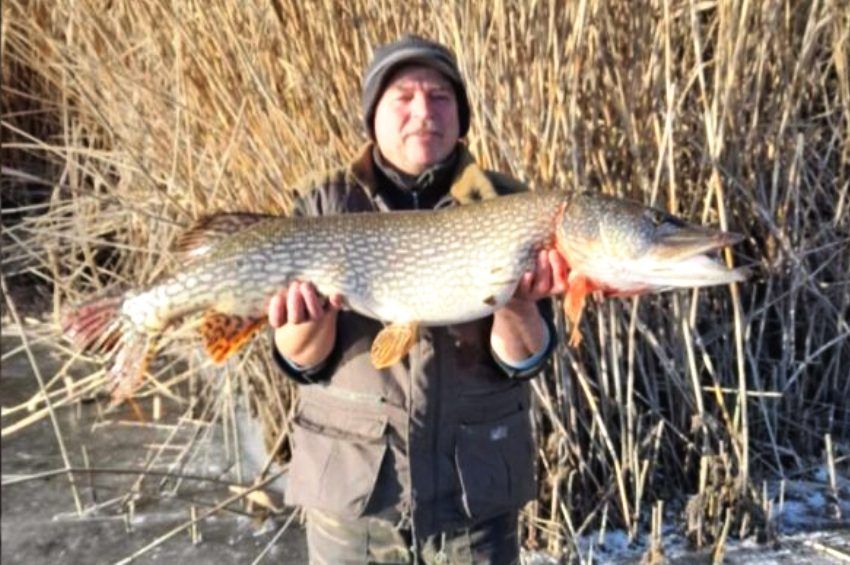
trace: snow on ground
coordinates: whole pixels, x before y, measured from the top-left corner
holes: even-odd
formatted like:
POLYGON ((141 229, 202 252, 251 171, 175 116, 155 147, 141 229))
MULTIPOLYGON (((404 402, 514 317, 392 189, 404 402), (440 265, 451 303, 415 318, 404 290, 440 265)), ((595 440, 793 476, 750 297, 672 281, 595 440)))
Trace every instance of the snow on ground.
MULTIPOLYGON (((850 563, 850 478, 838 476, 836 482, 838 493, 837 507, 830 507, 828 471, 825 466, 812 470, 804 480, 769 483, 767 489, 774 508, 772 519, 777 538, 767 543, 758 543, 753 535, 743 540, 729 539, 725 545, 724 563, 794 564, 801 563, 817 565, 850 563)), ((624 530, 608 530, 602 534, 594 532, 581 536, 576 542, 579 554, 570 562, 602 564, 640 563, 649 549, 649 532, 643 531, 633 543, 624 530)), ((668 563, 676 564, 711 563, 713 547, 695 549, 674 525, 683 522, 674 512, 666 512, 662 536, 662 552, 668 563)), ((523 563, 527 565, 550 565, 560 562, 551 555, 541 551, 523 553, 523 563)))

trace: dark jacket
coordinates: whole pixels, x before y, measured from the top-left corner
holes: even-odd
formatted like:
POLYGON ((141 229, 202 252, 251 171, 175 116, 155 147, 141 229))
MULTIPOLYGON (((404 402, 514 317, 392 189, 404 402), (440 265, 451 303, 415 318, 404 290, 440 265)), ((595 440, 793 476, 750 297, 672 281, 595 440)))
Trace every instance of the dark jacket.
MULTIPOLYGON (((418 342, 403 361, 385 370, 375 370, 370 361, 370 345, 383 324, 349 311, 339 312, 336 344, 327 361, 313 370, 297 371, 274 350, 278 364, 287 375, 301 383, 294 421, 293 454, 287 488, 287 503, 325 511, 343 518, 375 516, 410 525, 421 538, 519 508, 535 496, 535 450, 529 414, 530 390, 527 379, 537 374, 550 354, 555 335, 548 302, 540 304, 550 328, 550 349, 540 364, 520 373, 497 360, 489 347, 492 318, 448 327, 420 328, 418 342)), ((444 177, 414 195, 392 183, 374 161, 371 145, 349 166, 310 180, 304 195, 296 204, 296 214, 316 215, 409 208, 426 203, 428 207, 463 204, 525 189, 520 183, 502 175, 480 169, 464 146, 459 144, 453 165, 439 173, 444 177)))

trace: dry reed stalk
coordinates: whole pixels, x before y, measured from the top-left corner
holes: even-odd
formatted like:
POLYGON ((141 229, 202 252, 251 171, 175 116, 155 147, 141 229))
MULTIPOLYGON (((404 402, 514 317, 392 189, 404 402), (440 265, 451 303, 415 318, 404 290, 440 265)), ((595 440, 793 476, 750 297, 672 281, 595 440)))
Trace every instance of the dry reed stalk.
POLYGON ((279 475, 273 475, 268 478, 248 488, 241 492, 228 497, 223 500, 210 509, 198 515, 193 516, 190 520, 172 529, 154 540, 117 563, 128 563, 143 555, 154 548, 183 531, 197 526, 198 523, 210 516, 224 509, 231 504, 244 498, 265 485, 275 479, 279 475))
POLYGON ((30 481, 39 480, 70 473, 74 473, 90 475, 99 474, 132 475, 146 475, 179 479, 193 481, 209 482, 226 486, 242 486, 242 484, 213 477, 144 468, 137 469, 129 468, 86 467, 81 468, 55 469, 24 476, 17 476, 3 481, 3 486, 9 486, 30 481))
MULTIPOLYGON (((572 538, 601 523, 626 527, 633 538, 647 527, 646 511, 664 500, 692 496, 694 539, 702 546, 757 525, 761 478, 804 474, 821 455, 826 433, 842 451, 850 434, 850 329, 846 314, 850 308, 850 202, 850 13, 835 1, 710 2, 659 0, 639 5, 599 2, 549 3, 516 1, 413 4, 401 10, 378 0, 356 0, 340 10, 323 2, 220 3, 200 11, 185 3, 62 1, 53 3, 12 1, 3 4, 3 116, 4 147, 2 237, 5 276, 49 283, 54 322, 61 306, 102 288, 143 284, 176 267, 167 245, 193 218, 218 209, 285 212, 293 200, 289 188, 303 175, 350 158, 363 139, 358 116, 359 74, 377 43, 408 30, 435 36, 453 48, 469 81, 474 126, 467 143, 485 164, 513 174, 537 187, 590 188, 653 203, 695 220, 743 231, 748 241, 724 260, 753 267, 755 277, 740 287, 652 297, 592 309, 585 322, 586 343, 580 351, 560 350, 549 373, 534 383, 541 478, 538 505, 523 519, 531 538, 555 551, 579 555, 572 538)), ((140 397, 153 395, 184 409, 179 449, 177 429, 148 458, 181 469, 215 439, 210 427, 191 423, 201 418, 220 425, 237 475, 242 468, 234 407, 241 398, 261 423, 267 447, 283 460, 289 455, 290 418, 296 391, 277 377, 264 343, 221 372, 198 360, 188 328, 163 345, 168 361, 153 368, 140 397)), ((64 376, 53 378, 35 403, 79 399, 80 383, 65 391, 64 376)))
POLYGON ((296 509, 291 512, 290 515, 274 535, 271 540, 267 543, 263 549, 252 562, 252 565, 256 565, 262 561, 264 557, 268 554, 278 541, 282 535, 286 532, 294 519, 298 514, 300 510, 296 509))
MULTIPOLYGON (((46 399, 46 408, 49 414, 52 427, 66 470, 71 468, 71 464, 62 433, 57 419, 54 405, 47 396, 43 377, 28 342, 26 335, 22 333, 21 338, 31 369, 37 380, 42 394, 46 399)), ((0 275, 0 283, 7 307, 13 321, 20 327, 21 321, 14 302, 9 293, 5 277, 0 275)), ((78 516, 82 514, 82 504, 74 476, 69 471, 67 475, 72 496, 78 516)))
POLYGON ((47 400, 52 394, 39 392, 38 397, 16 407, 8 409, 7 414, 11 415, 25 408, 31 413, 11 424, 4 425, 0 433, 0 437, 9 437, 46 417, 50 417, 51 412, 57 408, 73 404, 90 392, 97 390, 105 384, 105 380, 102 370, 91 375, 90 381, 84 386, 76 385, 74 394, 65 393, 65 397, 57 401, 47 400), (44 408, 36 410, 33 400, 40 400, 46 404, 44 408))
POLYGON ((841 563, 850 563, 850 552, 844 551, 843 549, 827 545, 816 540, 805 540, 804 544, 829 557, 836 560, 841 563))

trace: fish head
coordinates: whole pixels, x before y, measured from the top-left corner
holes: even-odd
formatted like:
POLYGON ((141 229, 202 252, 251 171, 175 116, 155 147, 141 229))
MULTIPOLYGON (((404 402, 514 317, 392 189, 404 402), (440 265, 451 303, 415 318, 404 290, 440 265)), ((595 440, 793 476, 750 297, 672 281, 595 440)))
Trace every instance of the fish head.
POLYGON ((724 247, 734 245, 743 239, 741 235, 692 224, 663 211, 634 202, 596 194, 585 193, 571 197, 564 206, 556 230, 556 246, 569 264, 572 278, 581 274, 598 289, 610 295, 626 296, 677 288, 685 288, 725 284, 745 280, 746 272, 742 269, 729 269, 708 254, 724 247))

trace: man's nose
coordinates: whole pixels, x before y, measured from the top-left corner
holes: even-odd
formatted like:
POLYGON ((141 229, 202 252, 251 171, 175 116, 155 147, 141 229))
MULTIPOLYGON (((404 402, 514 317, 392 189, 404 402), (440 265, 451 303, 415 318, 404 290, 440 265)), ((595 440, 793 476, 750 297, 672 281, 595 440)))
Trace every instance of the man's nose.
POLYGON ((417 117, 429 117, 433 115, 433 104, 426 92, 417 92, 411 101, 411 113, 417 117))

